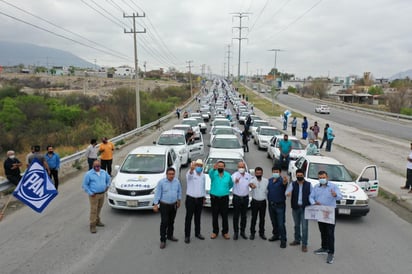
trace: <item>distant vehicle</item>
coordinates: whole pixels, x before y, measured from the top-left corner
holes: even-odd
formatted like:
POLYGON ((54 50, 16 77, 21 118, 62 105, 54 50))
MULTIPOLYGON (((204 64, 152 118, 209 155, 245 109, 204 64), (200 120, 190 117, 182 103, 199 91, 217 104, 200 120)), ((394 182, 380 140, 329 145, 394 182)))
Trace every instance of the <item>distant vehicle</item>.
POLYGON ((307 155, 298 159, 294 164, 290 164, 288 172, 291 176, 291 180, 296 180, 296 170, 301 169, 304 171, 305 179, 313 185, 318 184, 318 172, 322 170, 327 172, 329 180, 338 186, 342 194, 342 198, 337 204, 336 213, 341 215, 364 216, 369 212, 368 197, 376 197, 378 194, 379 184, 377 166, 373 165, 366 166, 356 180, 355 182, 349 172, 342 163, 331 157, 307 155))
POLYGON ((159 180, 166 177, 166 171, 168 167, 173 167, 176 172, 176 178, 179 178, 181 164, 179 155, 170 146, 143 146, 133 149, 125 158, 121 166, 117 165, 114 167, 117 172, 110 185, 107 198, 109 206, 116 209, 139 210, 147 209, 151 211, 155 190, 159 180))
POLYGON ((330 110, 329 106, 325 105, 320 105, 316 107, 315 108, 315 113, 326 114, 330 114, 330 110))

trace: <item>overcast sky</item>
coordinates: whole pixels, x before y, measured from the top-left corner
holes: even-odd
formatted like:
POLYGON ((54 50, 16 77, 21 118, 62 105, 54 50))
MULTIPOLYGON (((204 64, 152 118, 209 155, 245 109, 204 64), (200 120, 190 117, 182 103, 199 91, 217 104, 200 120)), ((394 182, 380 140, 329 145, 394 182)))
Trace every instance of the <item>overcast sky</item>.
POLYGON ((238 53, 238 40, 231 39, 239 37, 238 29, 231 29, 239 26, 239 18, 230 13, 250 13, 242 19, 242 34, 242 39, 241 74, 245 74, 248 66, 248 74, 267 73, 275 64, 275 54, 268 49, 282 49, 277 54, 277 67, 280 71, 294 74, 299 77, 316 76, 333 76, 362 75, 364 71, 370 71, 376 78, 389 76, 412 68, 412 37, 411 32, 412 0, 206 0, 139 0, 0 0, 0 12, 6 14, 93 47, 88 47, 56 36, 0 14, 0 40, 24 42, 66 50, 92 63, 102 66, 133 65, 133 34, 124 34, 123 26, 130 30, 133 21, 123 18, 123 11, 129 16, 134 12, 141 15, 145 12, 146 18, 136 18, 138 32, 146 28, 146 34, 137 34, 139 66, 146 60, 147 69, 175 67, 186 72, 186 61, 191 60, 194 72, 200 73, 202 63, 215 74, 223 74, 224 65, 227 61, 227 44, 231 45, 230 71, 237 75, 238 53), (55 24, 58 28, 28 14, 24 10, 55 24), (11 3, 22 10, 6 4, 11 3))

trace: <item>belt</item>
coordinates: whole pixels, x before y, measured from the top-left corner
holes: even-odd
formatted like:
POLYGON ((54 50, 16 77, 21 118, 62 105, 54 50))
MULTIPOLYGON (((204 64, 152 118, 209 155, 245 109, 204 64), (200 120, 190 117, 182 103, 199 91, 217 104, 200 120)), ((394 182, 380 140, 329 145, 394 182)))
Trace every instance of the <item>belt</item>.
POLYGON ((211 195, 210 194, 211 198, 222 199, 229 197, 227 196, 229 195, 219 196, 211 195))
POLYGON ((205 197, 195 197, 188 195, 186 195, 186 198, 197 199, 202 199, 205 197))
POLYGON ((174 205, 178 202, 177 201, 172 203, 168 203, 161 201, 160 200, 160 204, 170 205, 174 205))
POLYGON ((249 196, 248 195, 242 196, 238 196, 240 195, 233 194, 234 197, 237 197, 243 199, 249 198, 249 196))
POLYGON ((105 192, 104 190, 103 192, 95 193, 93 194, 104 194, 105 192))

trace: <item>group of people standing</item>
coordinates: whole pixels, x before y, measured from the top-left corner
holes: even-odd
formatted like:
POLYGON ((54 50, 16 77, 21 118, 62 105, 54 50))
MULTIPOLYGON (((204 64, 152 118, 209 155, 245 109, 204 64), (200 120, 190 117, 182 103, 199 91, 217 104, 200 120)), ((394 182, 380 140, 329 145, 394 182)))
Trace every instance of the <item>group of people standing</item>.
MULTIPOLYGON (((342 198, 339 188, 328 180, 327 172, 323 171, 318 172, 319 184, 314 187, 304 179, 304 174, 302 170, 296 170, 296 176, 297 180, 289 183, 287 178, 281 176, 281 168, 276 166, 272 168, 272 173, 269 179, 263 177, 263 171, 262 167, 255 167, 254 176, 247 172, 245 162, 238 162, 238 170, 231 174, 225 170, 225 162, 221 160, 217 161, 209 171, 207 175, 203 173, 203 161, 199 159, 191 163, 190 168, 186 175, 187 190, 185 204, 186 209, 184 239, 185 243, 190 244, 191 224, 194 215, 195 237, 201 240, 206 240, 201 233, 201 216, 203 205, 206 201, 205 182, 208 175, 211 181, 210 195, 212 215, 212 228, 211 239, 216 239, 220 232, 224 239, 230 240, 228 215, 230 199, 229 195, 232 188, 233 220, 233 241, 240 238, 254 240, 257 232, 262 240, 267 240, 265 233, 265 221, 266 209, 268 209, 272 227, 271 236, 268 240, 273 242, 279 240, 281 249, 287 247, 287 235, 285 222, 287 196, 290 199, 294 224, 294 240, 288 244, 292 246, 301 246, 302 252, 308 252, 308 221, 304 217, 305 207, 311 205, 322 205, 336 207, 336 201, 342 198), (249 229, 249 237, 246 233, 247 227, 247 210, 250 202, 251 208, 251 223, 249 229), (259 217, 258 232, 256 229, 256 225, 259 217), (219 216, 221 220, 221 228, 219 224, 219 216)), ((182 185, 175 176, 175 170, 171 167, 167 169, 166 178, 159 181, 153 202, 153 210, 161 213, 160 236, 160 248, 165 249, 167 240, 175 242, 179 240, 174 236, 174 222, 177 210, 180 206, 182 198, 182 185)), ((335 250, 334 243, 334 232, 335 224, 319 222, 318 224, 321 237, 321 247, 313 252, 317 254, 328 254, 326 263, 333 263, 335 250)))

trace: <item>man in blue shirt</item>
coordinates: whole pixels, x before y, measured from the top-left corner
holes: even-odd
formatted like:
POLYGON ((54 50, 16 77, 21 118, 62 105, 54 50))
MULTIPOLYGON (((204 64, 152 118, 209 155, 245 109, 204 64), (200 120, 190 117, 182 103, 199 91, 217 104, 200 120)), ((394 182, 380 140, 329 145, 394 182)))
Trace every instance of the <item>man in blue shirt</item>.
POLYGON ((154 204, 153 209, 154 213, 159 211, 159 203, 160 205, 161 220, 160 227, 160 248, 163 249, 166 247, 166 237, 171 241, 177 242, 179 240, 173 236, 174 228, 174 221, 176 216, 177 208, 179 208, 181 199, 182 193, 181 185, 179 180, 175 178, 175 170, 172 166, 166 169, 166 178, 161 179, 158 183, 155 194, 153 204, 154 204))
POLYGON ((326 135, 327 139, 326 147, 325 151, 330 152, 331 150, 332 143, 334 139, 335 135, 333 132, 333 130, 328 123, 327 126, 328 127, 326 131, 326 135))
POLYGON ((233 187, 233 182, 230 174, 225 169, 225 163, 221 160, 214 164, 214 168, 209 170, 209 175, 211 182, 211 187, 210 191, 212 214, 213 232, 211 235, 211 239, 215 239, 219 232, 219 227, 218 218, 220 214, 222 217, 222 232, 224 239, 230 239, 230 236, 228 232, 228 220, 229 198, 230 189, 233 187))
POLYGON ((93 169, 89 170, 85 175, 82 186, 85 192, 89 195, 90 209, 90 233, 97 233, 96 226, 103 227, 104 225, 100 219, 100 212, 104 202, 105 197, 105 193, 110 185, 110 177, 107 172, 101 169, 101 164, 99 160, 95 160, 93 163, 93 169))
MULTIPOLYGON (((336 200, 340 200, 342 196, 338 186, 328 181, 328 177, 327 172, 323 171, 319 171, 318 176, 319 180, 319 184, 314 187, 310 195, 309 200, 312 205, 320 205, 331 206, 336 209, 336 200)), ((334 260, 335 245, 334 244, 335 237, 334 236, 335 224, 324 223, 322 222, 318 222, 319 229, 321 234, 321 248, 314 251, 317 254, 328 254, 327 263, 332 264, 334 260)))
POLYGON ((288 169, 290 157, 290 153, 292 149, 292 143, 289 139, 288 141, 288 135, 286 134, 284 134, 284 138, 279 142, 279 146, 280 154, 279 160, 280 168, 284 168, 288 169))
POLYGON ((307 138, 307 134, 308 124, 307 117, 303 117, 303 121, 301 125, 302 125, 302 139, 306 139, 307 138))
POLYGON ((274 166, 272 169, 272 176, 268 182, 268 191, 267 196, 269 208, 269 213, 272 224, 272 236, 268 241, 275 241, 280 239, 281 241, 280 248, 286 248, 286 231, 285 224, 286 198, 285 193, 287 185, 287 179, 281 177, 281 168, 274 166))
POLYGON ((60 167, 60 158, 58 154, 54 152, 53 148, 54 147, 50 145, 48 146, 47 147, 47 153, 45 154, 45 158, 47 162, 48 166, 50 170, 50 177, 54 178, 53 179, 56 190, 58 189, 59 181, 58 175, 58 171, 60 167))

